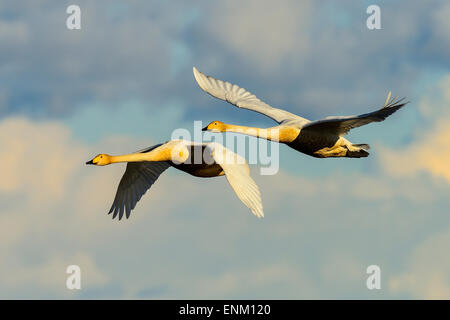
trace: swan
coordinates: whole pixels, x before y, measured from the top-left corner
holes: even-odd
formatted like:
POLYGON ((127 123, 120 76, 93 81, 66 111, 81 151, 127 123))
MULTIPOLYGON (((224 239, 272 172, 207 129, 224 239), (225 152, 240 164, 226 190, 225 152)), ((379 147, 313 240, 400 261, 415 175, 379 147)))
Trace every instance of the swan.
POLYGON ((316 121, 311 121, 284 110, 271 107, 246 90, 230 83, 215 79, 202 73, 193 67, 194 76, 201 89, 214 97, 230 103, 240 108, 246 109, 263 114, 276 121, 279 125, 269 128, 257 128, 228 124, 218 121, 212 121, 202 131, 223 132, 235 132, 283 143, 298 151, 317 158, 340 157, 360 158, 368 156, 369 144, 354 144, 343 137, 352 129, 369 123, 382 121, 408 103, 402 99, 394 98, 390 100, 391 92, 389 92, 384 104, 379 110, 364 114, 353 116, 334 116, 316 121))
POLYGON ((170 141, 141 150, 131 154, 113 156, 101 153, 85 164, 90 165, 104 166, 109 164, 127 162, 127 167, 121 179, 112 205, 108 214, 113 213, 113 219, 118 215, 119 221, 123 217, 124 211, 127 219, 139 200, 167 168, 172 167, 197 177, 213 177, 225 175, 229 183, 238 197, 251 211, 258 219, 264 216, 259 188, 250 176, 248 163, 240 156, 220 144, 214 142, 204 143, 181 140, 170 140, 170 141))

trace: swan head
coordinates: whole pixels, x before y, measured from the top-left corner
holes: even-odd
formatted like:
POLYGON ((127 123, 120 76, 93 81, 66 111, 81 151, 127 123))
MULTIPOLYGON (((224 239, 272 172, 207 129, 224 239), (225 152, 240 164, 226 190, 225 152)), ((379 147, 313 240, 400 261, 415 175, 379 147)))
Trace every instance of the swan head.
POLYGON ((93 165, 104 166, 110 164, 111 162, 110 156, 106 154, 99 154, 91 160, 85 163, 88 165, 93 165))
POLYGON ((220 132, 225 132, 226 130, 226 124, 220 121, 212 121, 212 122, 202 129, 202 131, 220 132))

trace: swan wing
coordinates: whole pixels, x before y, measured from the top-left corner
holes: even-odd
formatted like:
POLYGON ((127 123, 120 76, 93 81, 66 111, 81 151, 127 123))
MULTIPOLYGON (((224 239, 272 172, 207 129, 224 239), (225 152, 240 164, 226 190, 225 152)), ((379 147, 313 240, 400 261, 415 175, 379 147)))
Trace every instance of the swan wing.
POLYGON ((245 89, 231 83, 216 79, 210 76, 207 76, 193 67, 194 76, 200 88, 212 96, 230 103, 240 108, 251 110, 265 115, 280 123, 287 120, 299 119, 300 117, 284 110, 274 108, 262 101, 253 94, 249 92, 245 89))
POLYGON ((125 172, 120 181, 115 197, 114 201, 108 214, 113 213, 113 219, 118 215, 120 221, 125 211, 125 213, 127 218, 129 218, 131 212, 135 207, 136 204, 157 179, 170 165, 168 162, 128 162, 125 172))
POLYGON ((313 131, 317 132, 333 134, 341 136, 347 134, 352 129, 374 122, 381 122, 408 103, 409 102, 403 102, 405 98, 401 99, 394 98, 388 102, 390 95, 389 91, 388 97, 382 108, 376 111, 369 113, 354 116, 332 117, 328 117, 322 120, 314 121, 308 123, 303 126, 301 130, 313 131))
POLYGON ((260 192, 258 187, 254 180, 251 178, 248 164, 245 159, 221 145, 217 143, 210 143, 207 147, 214 161, 221 166, 229 183, 240 200, 250 209, 253 214, 259 218, 264 217, 263 209, 260 192))

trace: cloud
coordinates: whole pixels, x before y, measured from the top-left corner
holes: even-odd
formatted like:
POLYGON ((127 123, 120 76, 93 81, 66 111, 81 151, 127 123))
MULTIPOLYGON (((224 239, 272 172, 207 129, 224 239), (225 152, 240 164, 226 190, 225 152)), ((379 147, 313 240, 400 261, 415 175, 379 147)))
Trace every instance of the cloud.
POLYGON ((56 297, 65 298, 76 297, 77 291, 72 291, 66 288, 66 280, 69 275, 65 271, 70 264, 70 261, 74 261, 80 268, 81 272, 81 288, 84 281, 90 286, 104 286, 108 279, 98 268, 91 257, 83 253, 79 253, 71 256, 63 256, 53 257, 45 262, 26 265, 25 264, 15 265, 13 271, 8 273, 8 277, 2 277, 0 280, 3 292, 8 291, 8 295, 3 295, 4 298, 15 298, 19 299, 24 297, 24 292, 32 292, 43 297, 56 297))
POLYGON ((157 1, 147 2, 143 5, 113 1, 106 6, 100 6, 88 1, 77 2, 81 9, 81 30, 68 30, 65 24, 67 3, 57 4, 43 1, 34 2, 25 8, 20 4, 2 4, 1 27, 0 38, 3 44, 2 59, 7 62, 0 72, 0 79, 7 82, 6 106, 2 108, 3 114, 21 112, 43 116, 61 116, 70 113, 85 102, 126 100, 132 97, 145 100, 151 98, 154 103, 167 102, 167 95, 157 94, 172 86, 172 76, 168 71, 172 61, 171 53, 172 47, 180 36, 184 26, 183 22, 184 6, 182 2, 175 8, 157 1), (21 79, 14 82, 10 79, 21 79))
MULTIPOLYGON (((382 30, 369 31, 366 27, 366 6, 349 1, 342 2, 338 6, 327 0, 320 3, 283 1, 277 4, 277 8, 255 1, 243 1, 231 9, 231 4, 203 6, 201 18, 192 25, 194 41, 190 42, 192 54, 196 58, 193 63, 205 73, 244 87, 268 103, 312 119, 333 115, 361 114, 381 106, 388 90, 399 96, 415 97, 416 92, 413 84, 424 76, 447 67, 436 48, 440 46, 439 38, 425 36, 438 34, 437 26, 431 23, 433 14, 445 5, 444 1, 437 2, 434 9, 418 1, 410 2, 407 7, 399 3, 387 3, 382 6, 382 30), (424 19, 431 24, 420 24, 424 19), (281 11, 283 18, 278 20, 281 11)), ((233 116, 245 121, 253 121, 254 117, 243 112, 233 116)), ((211 101, 209 97, 199 98, 192 96, 202 106, 211 101)), ((232 110, 218 109, 223 115, 230 115, 232 110)))
MULTIPOLYGON (((0 296, 28 298, 105 298, 212 298, 304 298, 371 297, 365 286, 366 266, 373 263, 399 271, 390 261, 409 259, 409 253, 415 250, 417 234, 432 237, 436 228, 423 230, 422 226, 438 220, 442 226, 448 188, 427 179, 393 177, 382 170, 376 174, 338 172, 325 176, 308 178, 282 171, 274 176, 259 176, 255 167, 251 172, 261 190, 266 216, 263 220, 256 219, 238 199, 224 178, 199 179, 170 168, 140 201, 129 220, 117 221, 106 215, 124 168, 118 165, 99 168, 85 166, 84 162, 105 149, 115 153, 129 152, 132 145, 141 145, 143 141, 124 136, 87 143, 75 139, 69 129, 56 121, 33 122, 26 118, 13 117, 0 122, 0 136, 9 136, 13 144, 3 137, 1 155, 2 163, 8 163, 10 170, 4 169, 5 182, 0 190, 2 209, 0 216, 0 232, 3 236, 0 245, 2 268, 9 278, 0 278, 0 296), (82 272, 82 291, 69 293, 65 287, 65 268, 72 264, 80 265, 82 272), (379 242, 389 242, 389 252, 379 242), (13 166, 15 160, 21 165, 13 166)), ((403 295, 405 290, 385 291, 384 297, 403 295)), ((432 260, 426 260, 431 271, 437 268, 432 260)))
POLYGON ((314 285, 305 273, 299 268, 289 264, 283 263, 277 263, 245 268, 233 269, 219 275, 209 276, 205 277, 197 284, 191 290, 192 297, 203 299, 210 299, 226 297, 238 297, 244 299, 256 299, 261 298, 266 299, 273 298, 283 298, 287 299, 292 298, 306 298, 317 297, 317 293, 314 285))
POLYGON ((443 178, 450 184, 450 168, 448 164, 450 160, 450 151, 445 147, 450 138, 450 119, 446 119, 438 122, 436 127, 427 132, 423 132, 423 136, 419 139, 403 150, 393 150, 384 152, 382 157, 384 166, 393 175, 401 177, 415 174, 422 171, 427 172, 438 178, 443 178))
MULTIPOLYGON (((0 77, 5 85, 0 91, 0 111, 4 117, 0 123, 1 164, 0 259, 4 276, 0 278, 0 297, 137 298, 370 298, 374 295, 365 288, 366 266, 378 263, 390 289, 381 291, 377 297, 446 297, 448 292, 448 277, 442 273, 448 262, 431 249, 443 250, 447 240, 449 175, 444 163, 449 157, 442 148, 448 140, 448 75, 432 90, 414 89, 420 77, 447 66, 438 48, 445 44, 441 1, 433 9, 417 0, 404 9, 402 4, 387 4, 382 6, 382 32, 365 30, 365 8, 346 1, 337 8, 328 3, 282 1, 277 7, 253 1, 239 2, 238 11, 223 3, 212 5, 201 0, 194 4, 149 2, 137 5, 114 1, 101 8, 90 2, 80 2, 83 20, 81 32, 70 32, 64 27, 65 5, 52 5, 42 0, 29 9, 18 2, 2 2, 0 13, 3 62, 0 77), (349 113, 372 101, 381 103, 388 89, 395 94, 420 96, 420 116, 428 121, 406 146, 379 145, 365 162, 332 161, 310 162, 297 153, 288 153, 294 169, 263 177, 251 172, 261 189, 266 217, 258 222, 236 197, 224 178, 200 180, 170 168, 141 200, 129 220, 117 222, 106 215, 125 166, 87 167, 83 163, 99 152, 127 153, 158 141, 166 129, 159 119, 169 119, 175 128, 186 119, 180 119, 180 110, 189 110, 184 117, 204 120, 206 104, 211 112, 211 98, 198 90, 191 73, 192 63, 208 74, 242 85, 270 103, 309 116, 349 113), (65 269, 69 264, 82 266, 82 292, 66 292, 65 269), (121 121, 133 114, 141 120, 121 121), (109 108, 121 109, 110 118, 109 108), (159 113, 172 104, 176 108, 159 113), (60 120, 44 120, 59 115, 60 120)), ((239 121, 252 120, 254 115, 227 106, 213 111, 239 121)))
POLYGON ((440 76, 438 80, 431 83, 424 94, 421 98, 418 106, 421 113, 425 119, 429 121, 441 120, 444 118, 450 117, 450 114, 448 106, 450 103, 450 74, 447 73, 440 76))
POLYGON ((91 182, 95 187, 96 181, 79 179, 80 170, 84 168, 82 160, 86 160, 90 149, 72 138, 68 129, 62 125, 55 122, 33 122, 26 118, 14 117, 0 121, 0 140, 2 147, 0 158, 2 165, 1 173, 0 196, 2 200, 2 211, 0 215, 0 231, 4 238, 0 245, 2 268, 8 275, 0 278, 1 287, 0 296, 7 298, 18 297, 71 297, 65 286, 65 268, 71 264, 79 264, 84 272, 84 278, 90 286, 103 285, 107 278, 99 269, 87 247, 76 249, 76 244, 83 235, 99 229, 94 217, 85 214, 87 207, 95 206, 95 199, 101 196, 101 188, 95 192, 96 197, 85 197, 92 200, 86 203, 80 196, 86 189, 86 182, 91 182), (79 225, 80 217, 82 222, 84 226, 79 225), (79 210, 80 215, 74 215, 79 210))
POLYGON ((84 152, 83 147, 70 140, 68 130, 57 123, 45 124, 35 123, 25 118, 9 118, 2 121, 0 127, 0 141, 3 147, 0 151, 0 160, 2 164, 0 171, 2 178, 0 184, 0 190, 13 194, 27 194, 27 200, 44 204, 61 196, 65 183, 72 177, 75 164, 81 162, 81 156, 84 152), (35 191, 39 191, 39 197, 35 198, 35 191))
POLYGON ((450 14, 450 6, 448 2, 444 2, 443 5, 435 7, 435 8, 431 15, 433 27, 433 32, 431 36, 434 46, 431 46, 430 50, 434 50, 439 51, 439 53, 444 59, 450 53, 449 49, 450 45, 450 23, 448 17, 450 14))
POLYGON ((30 37, 28 26, 24 22, 20 21, 9 21, 11 22, 4 21, 0 21, 0 41, 5 44, 6 47, 10 46, 13 47, 18 48, 22 45, 26 44, 29 39, 29 35, 30 37))
POLYGON ((310 1, 285 1, 281 4, 269 2, 262 5, 260 1, 252 0, 248 1, 240 1, 238 5, 233 2, 223 2, 211 7, 204 25, 209 26, 205 29, 209 36, 227 49, 231 51, 239 58, 259 69, 268 70, 272 73, 277 71, 282 65, 291 64, 299 64, 303 57, 307 56, 310 43, 308 23, 311 18, 312 5, 310 1))
POLYGON ((450 138, 450 114, 447 109, 450 104, 450 75, 447 74, 441 78, 436 87, 424 95, 419 104, 419 109, 427 121, 423 123, 423 127, 417 130, 415 139, 411 143, 405 147, 401 148, 383 150, 382 154, 382 162, 386 171, 395 176, 400 177, 405 177, 414 175, 420 172, 426 172, 437 178, 443 178, 450 184, 450 168, 448 164, 450 161, 450 152, 446 146, 450 138))
POLYGON ((389 289, 398 294, 405 293, 416 299, 450 299, 450 276, 448 272, 450 269, 450 258, 447 253, 450 240, 450 230, 446 230, 430 237, 414 249, 411 253, 404 271, 394 276, 389 282, 389 289))
MULTIPOLYGON (((405 6, 396 3, 384 4, 382 8, 383 30, 370 31, 365 28, 365 7, 346 0, 338 6, 329 1, 319 3, 308 1, 299 2, 288 0, 275 4, 252 0, 236 2, 211 3, 201 0, 189 5, 180 1, 167 3, 152 1, 137 4, 113 1, 102 7, 93 2, 82 1, 78 3, 82 11, 82 30, 70 31, 65 27, 66 3, 51 4, 47 1, 35 2, 26 8, 15 2, 2 4, 1 26, 2 60, 6 62, 0 71, 0 78, 5 84, 0 93, 1 115, 24 113, 31 115, 59 117, 75 112, 89 102, 111 103, 136 99, 148 104, 150 108, 157 108, 171 101, 181 101, 193 110, 185 117, 203 115, 204 107, 212 102, 199 92, 191 73, 192 65, 197 65, 202 71, 241 85, 275 106, 280 106, 312 118, 335 114, 343 114, 363 111, 360 106, 378 104, 389 89, 400 95, 412 96, 411 82, 434 69, 446 69, 446 61, 442 55, 448 26, 442 18, 448 8, 445 1, 438 1, 434 8, 416 0, 405 6), (429 66, 423 61, 433 61, 429 66)), ((222 109, 225 114, 232 114, 231 109, 222 109)))

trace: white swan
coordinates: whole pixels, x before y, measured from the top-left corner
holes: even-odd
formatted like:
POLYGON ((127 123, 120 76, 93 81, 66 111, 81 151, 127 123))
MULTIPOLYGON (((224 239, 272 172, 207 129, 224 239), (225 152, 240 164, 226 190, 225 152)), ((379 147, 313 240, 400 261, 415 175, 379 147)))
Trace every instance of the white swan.
POLYGON ((120 181, 115 198, 109 213, 113 213, 113 219, 118 215, 120 221, 125 211, 127 219, 139 200, 164 171, 170 166, 198 177, 213 177, 225 175, 229 183, 240 200, 260 219, 264 216, 260 193, 257 185, 250 176, 249 167, 245 159, 217 143, 199 143, 183 140, 173 140, 144 149, 132 154, 113 156, 105 154, 100 154, 85 164, 102 166, 114 163, 127 162, 126 170, 120 181))
POLYGON ((405 105, 404 99, 394 98, 390 100, 390 91, 382 108, 373 112, 355 116, 328 117, 322 120, 311 121, 281 109, 274 108, 263 102, 254 95, 240 87, 205 75, 193 67, 193 72, 196 80, 201 89, 215 97, 228 102, 238 107, 261 113, 275 120, 280 125, 270 128, 257 128, 228 124, 218 121, 213 121, 203 129, 215 132, 236 132, 284 143, 296 150, 311 156, 320 158, 335 157, 368 157, 369 144, 354 144, 342 137, 352 129, 373 122, 379 122, 384 120, 390 115, 405 105))

